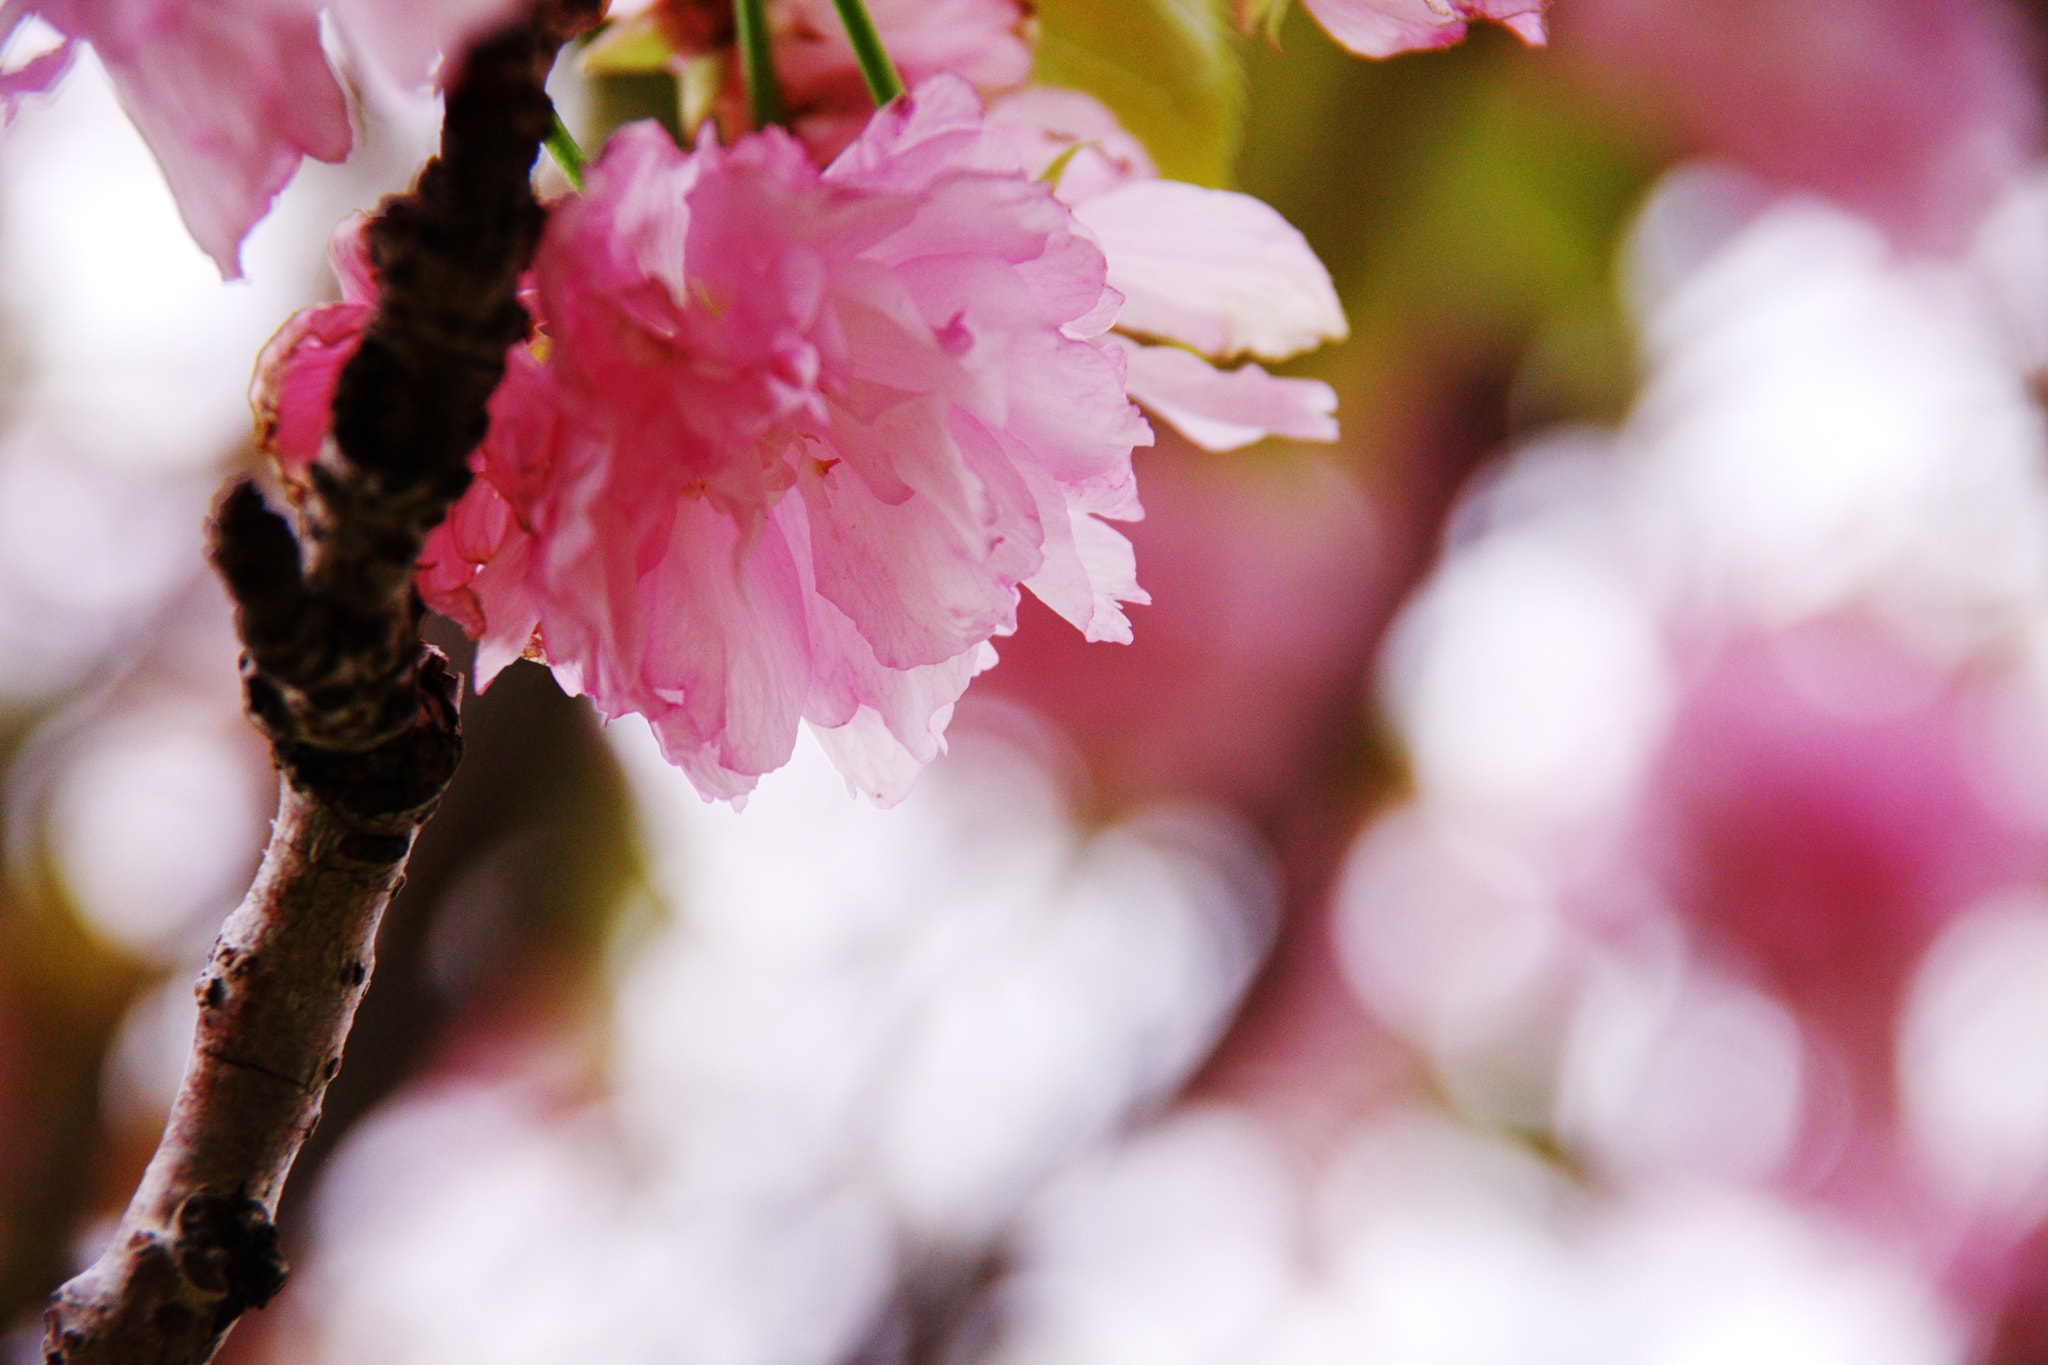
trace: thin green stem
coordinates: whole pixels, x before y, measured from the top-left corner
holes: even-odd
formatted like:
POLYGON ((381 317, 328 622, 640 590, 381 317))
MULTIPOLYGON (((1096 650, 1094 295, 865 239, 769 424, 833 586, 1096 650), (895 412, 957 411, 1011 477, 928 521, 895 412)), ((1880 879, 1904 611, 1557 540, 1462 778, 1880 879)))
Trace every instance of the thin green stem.
POLYGON ((584 172, 589 160, 557 113, 553 118, 551 127, 544 140, 544 146, 561 171, 573 190, 580 193, 584 188, 584 172))
POLYGON ((784 123, 784 114, 773 62, 764 0, 735 0, 734 7, 738 44, 748 95, 751 120, 756 129, 784 123))
POLYGON ((863 76, 878 108, 903 93, 904 87, 861 0, 834 0, 835 7, 844 25, 863 76))

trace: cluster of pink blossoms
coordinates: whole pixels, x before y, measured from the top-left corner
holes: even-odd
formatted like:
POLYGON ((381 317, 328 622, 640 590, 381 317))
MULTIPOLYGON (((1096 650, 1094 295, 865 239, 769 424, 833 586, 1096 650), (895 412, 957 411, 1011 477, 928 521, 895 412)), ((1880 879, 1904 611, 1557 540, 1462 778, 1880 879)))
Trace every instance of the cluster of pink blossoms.
MULTIPOLYGON (((645 715, 668 754, 708 797, 738 798, 791 755, 800 719, 810 723, 854 787, 883 801, 897 800, 940 747, 953 704, 1013 625, 1021 586, 1096 640, 1130 639, 1123 603, 1143 601, 1128 542, 1104 521, 1139 517, 1129 455, 1152 436, 1127 391, 1127 367, 1160 372, 1163 392, 1186 380, 1108 329, 1135 300, 1144 329, 1222 354, 1311 343, 1343 327, 1327 277, 1295 233, 1255 200, 1147 179, 1143 167, 1107 161, 1075 179, 1087 196, 1077 212, 1028 170, 1015 145, 1055 146, 1065 134, 988 120, 967 84, 942 74, 889 106, 825 169, 777 128, 683 153, 652 123, 620 129, 589 172, 585 191, 555 204, 533 268, 534 340, 513 350, 469 491, 425 547, 417 580, 425 598, 478 638, 483 679, 523 654, 545 658, 567 689, 591 696, 607 716, 645 715), (1262 227, 1222 246, 1181 233, 1141 199, 1163 192, 1262 227)), ((336 255, 348 297, 293 320, 267 350, 257 383, 271 444, 290 476, 319 456, 334 379, 366 323, 376 287, 347 235, 336 255)), ((1326 386, 1216 369, 1189 351, 1171 352, 1207 375, 1228 434, 1291 426, 1332 435, 1326 386)))
MULTIPOLYGON (((1129 640, 1125 603, 1143 602, 1128 541, 1107 522, 1140 517, 1129 457, 1152 434, 1137 404, 1214 450, 1272 435, 1334 439, 1332 390, 1260 368, 1345 333, 1331 281, 1298 232, 1253 198, 1166 181, 1105 108, 1080 93, 1029 87, 1029 25, 1019 0, 877 0, 876 21, 918 88, 873 116, 826 0, 774 0, 774 51, 798 135, 771 129, 681 150, 651 124, 615 134, 583 191, 554 204, 527 292, 535 330, 510 353, 470 489, 424 548, 416 579, 424 598, 478 639, 480 682, 521 656, 539 658, 607 715, 642 714, 706 797, 738 799, 790 756, 800 720, 811 724, 854 788, 893 802, 941 747, 952 707, 1029 590, 1094 640, 1129 640)), ((34 14, 62 34, 62 46, 0 75, 0 113, 59 79, 78 41, 93 45, 161 162, 197 239, 232 275, 242 239, 305 155, 338 158, 349 146, 345 102, 319 45, 320 0, 4 0, 0 40, 34 14)), ((345 299, 293 318, 264 353, 256 390, 270 445, 289 478, 321 458, 334 382, 373 311, 376 283, 347 231, 336 250, 345 299)), ((402 82, 427 80, 435 57, 504 15, 506 0, 325 0, 330 17, 402 82)), ((1438 12, 1434 0, 1314 0, 1325 27, 1362 52, 1451 42, 1467 17, 1497 17, 1541 39, 1529 2, 1478 0, 1438 12)), ((664 0, 663 21, 708 49, 730 41, 718 0, 664 0)))

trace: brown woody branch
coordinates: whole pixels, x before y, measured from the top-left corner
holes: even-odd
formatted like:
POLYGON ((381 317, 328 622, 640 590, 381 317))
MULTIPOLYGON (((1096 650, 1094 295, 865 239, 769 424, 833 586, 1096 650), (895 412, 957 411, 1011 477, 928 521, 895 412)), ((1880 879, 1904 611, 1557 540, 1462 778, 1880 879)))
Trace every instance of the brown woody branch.
POLYGON ((468 485, 467 455, 480 442, 507 351, 529 326, 514 291, 542 225, 530 170, 554 114, 542 84, 561 43, 594 20, 602 0, 541 0, 531 21, 477 44, 448 86, 441 154, 424 169, 414 193, 387 201, 369 234, 380 283, 379 309, 336 389, 332 444, 312 473, 294 529, 243 479, 221 499, 209 551, 236 604, 248 711, 270 738, 281 778, 279 812, 255 883, 223 928, 197 986, 200 1016, 185 1076, 160 1144, 106 1254, 55 1293, 46 1312, 45 1358, 52 1365, 203 1365, 244 1310, 269 1302, 286 1278, 273 1216, 293 1159, 315 1123, 369 975, 378 919, 402 877, 415 832, 431 814, 460 756, 456 676, 418 634, 420 607, 409 577, 424 539, 468 485))

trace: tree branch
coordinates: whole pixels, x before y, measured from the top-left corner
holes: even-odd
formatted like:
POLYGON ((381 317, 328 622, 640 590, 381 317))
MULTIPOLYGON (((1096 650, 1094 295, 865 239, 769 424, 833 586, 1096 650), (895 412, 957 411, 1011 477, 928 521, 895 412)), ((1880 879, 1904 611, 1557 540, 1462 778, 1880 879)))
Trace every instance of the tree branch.
POLYGON ((236 604, 248 711, 270 738, 282 781, 271 840, 250 892, 225 924, 197 987, 200 1009, 193 1050, 163 1138, 106 1254, 55 1294, 46 1313, 45 1358, 54 1365, 204 1365, 243 1310, 268 1303, 286 1278, 272 1216, 295 1155, 313 1126, 368 979, 377 924, 402 875, 417 830, 431 814, 460 756, 456 676, 417 633, 421 609, 409 579, 424 538, 468 485, 467 455, 481 440, 507 348, 526 336, 527 318, 514 293, 543 221, 531 191, 531 167, 553 115, 542 85, 560 43, 595 20, 602 0, 540 0, 531 21, 479 42, 448 86, 441 150, 410 194, 387 201, 369 234, 381 289, 377 314, 336 388, 332 440, 312 473, 295 532, 245 479, 226 492, 214 516, 210 552, 236 604))

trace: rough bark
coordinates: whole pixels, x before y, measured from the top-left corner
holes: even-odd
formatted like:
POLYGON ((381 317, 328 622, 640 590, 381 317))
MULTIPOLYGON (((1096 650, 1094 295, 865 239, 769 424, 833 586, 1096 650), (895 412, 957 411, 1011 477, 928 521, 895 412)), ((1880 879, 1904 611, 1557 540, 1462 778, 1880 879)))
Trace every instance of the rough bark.
POLYGON ((56 1292, 46 1313, 45 1358, 52 1365, 203 1365, 242 1312, 270 1301, 287 1275, 272 1217, 295 1155, 315 1123, 369 975, 378 920, 402 876, 415 832, 430 815, 460 756, 456 679, 439 653, 421 643, 410 570, 426 535, 468 485, 467 456, 481 438, 507 347, 524 337, 528 320, 514 293, 543 219, 531 193, 530 170, 554 114, 541 85, 561 43, 594 19, 601 0, 541 0, 530 20, 477 44, 448 85, 441 154, 424 169, 415 192, 387 201, 369 235, 381 288, 378 311, 336 390, 332 441, 302 494, 294 528, 245 480, 231 488, 216 509, 210 552, 236 604, 248 711, 270 738, 281 778, 279 811, 255 884, 225 925, 198 984, 199 1019, 187 1070, 160 1145, 104 1256, 56 1292))

